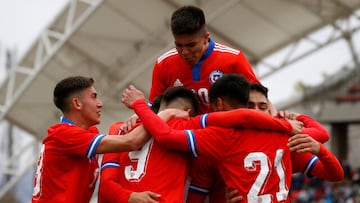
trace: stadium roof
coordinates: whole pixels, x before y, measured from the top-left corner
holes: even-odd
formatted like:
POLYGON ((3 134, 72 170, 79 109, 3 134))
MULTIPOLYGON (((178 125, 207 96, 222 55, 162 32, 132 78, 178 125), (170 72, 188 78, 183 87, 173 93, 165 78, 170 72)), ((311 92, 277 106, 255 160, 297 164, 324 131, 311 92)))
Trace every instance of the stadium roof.
POLYGON ((254 66, 265 63, 264 58, 292 44, 295 50, 297 45, 304 40, 313 45, 311 49, 300 55, 290 57, 291 53, 278 65, 267 64, 263 70, 256 70, 260 79, 269 76, 274 72, 299 59, 344 36, 349 36, 359 28, 342 27, 342 22, 350 22, 352 18, 359 20, 359 15, 353 12, 360 7, 360 2, 356 0, 229 0, 225 1, 211 0, 110 0, 73 0, 63 9, 53 22, 41 34, 19 65, 14 66, 0 90, 0 120, 4 118, 41 139, 45 136, 48 126, 58 121, 60 115, 52 103, 52 91, 55 83, 65 77, 72 75, 82 75, 94 77, 96 81, 95 85, 104 104, 100 129, 104 133, 108 125, 115 121, 125 119, 133 113, 120 104, 120 93, 130 82, 148 94, 150 86, 152 67, 157 57, 167 50, 173 47, 173 41, 169 25, 169 19, 173 11, 180 6, 186 4, 192 4, 203 8, 206 14, 208 29, 215 41, 223 43, 243 51, 254 66), (323 27, 329 25, 333 31, 328 38, 320 40, 310 39, 309 35, 323 27))

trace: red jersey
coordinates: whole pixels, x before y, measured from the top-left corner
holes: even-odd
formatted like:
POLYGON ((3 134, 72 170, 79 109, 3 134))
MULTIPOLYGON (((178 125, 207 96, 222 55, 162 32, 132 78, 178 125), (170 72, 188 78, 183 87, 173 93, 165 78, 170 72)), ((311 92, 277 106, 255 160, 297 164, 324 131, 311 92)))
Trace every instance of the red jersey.
POLYGON ((256 77, 250 64, 247 60, 242 52, 218 43, 216 43, 210 39, 208 50, 198 63, 192 67, 183 60, 175 48, 167 52, 158 58, 154 66, 152 77, 152 85, 150 90, 149 101, 153 101, 155 97, 163 94, 168 87, 177 86, 184 86, 193 90, 198 96, 200 103, 200 113, 210 112, 209 91, 210 86, 219 78, 224 74, 229 73, 237 73, 243 75, 248 81, 260 83, 256 77))
MULTIPOLYGON (((121 154, 127 152, 121 152, 117 153, 108 153, 104 155, 102 159, 101 172, 99 188, 98 197, 98 203, 119 202, 127 202, 130 195, 133 191, 125 189, 119 182, 119 178, 121 174, 119 169, 120 167, 120 162, 119 158, 121 154), (118 194, 120 195, 113 195, 118 194)), ((123 133, 120 128, 123 124, 123 122, 116 122, 110 126, 108 134, 113 135, 120 135, 123 133)))
POLYGON ((89 202, 94 190, 96 181, 99 173, 97 158, 95 152, 97 147, 104 135, 98 133, 96 128, 91 128, 94 130, 86 130, 77 126, 72 122, 66 118, 62 118, 61 123, 51 126, 48 130, 48 134, 43 143, 34 180, 34 187, 32 201, 37 203, 44 202, 62 202, 66 203, 71 202, 89 202))
POLYGON ((224 182, 219 173, 218 168, 213 160, 203 156, 199 156, 196 160, 197 164, 193 165, 190 171, 191 182, 190 183, 189 190, 186 203, 203 203, 207 195, 210 203, 226 203, 225 194, 226 185, 224 182))
POLYGON ((213 159, 218 166, 220 173, 228 188, 236 188, 243 197, 245 202, 280 202, 289 201, 288 192, 290 185, 292 172, 291 167, 290 152, 287 146, 288 138, 287 134, 274 131, 262 131, 246 129, 232 129, 216 127, 209 127, 204 129, 179 131, 171 128, 152 112, 143 101, 133 103, 133 108, 142 121, 146 129, 152 134, 156 141, 162 143, 171 148, 188 151, 195 157, 202 155, 213 159))
MULTIPOLYGON (((188 154, 182 151, 177 151, 161 145, 152 138, 139 150, 126 153, 118 153, 116 158, 112 155, 105 155, 102 167, 100 189, 99 202, 103 203, 108 202, 128 202, 131 192, 135 192, 152 191, 161 194, 161 198, 157 201, 167 203, 182 203, 184 198, 184 191, 186 179, 188 171, 188 164, 189 158, 188 154)), ((189 127, 190 123, 185 123, 180 120, 172 120, 168 123, 177 128, 184 129, 184 125, 190 128, 200 128, 198 123, 189 127)), ((122 123, 117 123, 111 126, 111 132, 117 132, 122 123)))
MULTIPOLYGON (((187 199, 187 203, 193 203, 204 202, 205 196, 209 194, 209 203, 225 203, 225 189, 226 185, 220 176, 215 163, 206 157, 201 156, 197 158, 190 171, 191 182, 187 199)), ((211 113, 202 115, 200 120, 201 124, 201 127, 205 127, 209 125, 217 125, 227 127, 232 127, 236 126, 240 127, 253 128, 268 130, 276 130, 283 129, 284 132, 290 132, 291 128, 284 120, 274 120, 271 116, 255 110, 247 109, 235 109, 237 110, 211 113)))
MULTIPOLYGON (((216 176, 216 172, 214 163, 210 162, 203 157, 199 157, 202 163, 198 164, 191 175, 192 179, 189 191, 188 199, 187 203, 203 202, 206 195, 209 195, 209 202, 217 203, 226 202, 225 198, 225 186, 222 180, 216 176)), ((314 177, 314 176, 328 180, 339 180, 342 176, 343 170, 339 162, 335 156, 322 145, 318 156, 308 153, 301 153, 291 152, 291 159, 297 161, 292 161, 293 173, 301 172, 310 177, 314 177), (325 171, 324 167, 327 168, 325 171)), ((304 128, 301 133, 308 134, 320 142, 324 142, 329 139, 329 135, 324 127, 314 119, 306 115, 298 115, 297 120, 304 122, 304 128)), ((238 119, 234 120, 238 122, 238 119)))

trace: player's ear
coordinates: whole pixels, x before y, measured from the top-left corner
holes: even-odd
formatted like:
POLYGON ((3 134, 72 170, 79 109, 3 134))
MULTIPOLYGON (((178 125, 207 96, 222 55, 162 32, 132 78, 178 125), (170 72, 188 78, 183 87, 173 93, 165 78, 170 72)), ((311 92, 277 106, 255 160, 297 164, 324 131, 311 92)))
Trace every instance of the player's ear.
POLYGON ((72 97, 71 103, 74 109, 80 109, 81 107, 81 102, 78 98, 74 97, 73 99, 72 97))
POLYGON ((205 41, 204 39, 204 43, 207 43, 209 39, 210 35, 210 33, 209 32, 205 32, 204 37, 205 41))
POLYGON ((225 105, 224 100, 220 97, 219 96, 216 100, 216 107, 218 111, 223 111, 225 107, 225 105))

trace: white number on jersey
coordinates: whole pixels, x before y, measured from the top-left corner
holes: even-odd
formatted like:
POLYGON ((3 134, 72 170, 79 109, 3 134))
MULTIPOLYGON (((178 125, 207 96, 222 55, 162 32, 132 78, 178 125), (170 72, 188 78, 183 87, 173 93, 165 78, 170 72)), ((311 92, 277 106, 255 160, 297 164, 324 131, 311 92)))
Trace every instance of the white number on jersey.
POLYGON ((207 106, 210 104, 209 101, 209 97, 208 90, 205 88, 201 88, 199 89, 198 90, 198 95, 201 102, 202 103, 207 106))
MULTIPOLYGON (((272 198, 271 194, 267 194, 259 195, 260 192, 263 186, 268 180, 270 169, 271 164, 268 159, 267 155, 262 152, 254 152, 248 154, 244 160, 244 164, 245 168, 249 171, 254 171, 258 168, 255 162, 260 162, 260 171, 247 196, 248 202, 252 202, 256 203, 259 202, 264 203, 268 203, 272 202, 272 198)), ((279 190, 276 194, 277 201, 282 201, 286 199, 288 194, 288 190, 285 183, 285 174, 283 166, 281 162, 283 155, 283 151, 284 150, 280 149, 276 151, 276 156, 274 162, 274 166, 278 175, 280 180, 279 183, 279 190)))
POLYGON ((35 179, 33 191, 33 196, 37 198, 39 198, 39 197, 41 193, 41 182, 42 174, 43 162, 45 147, 44 143, 41 148, 41 152, 40 153, 37 165, 37 167, 35 175, 35 179))
POLYGON ((130 165, 131 166, 126 166, 124 172, 125 176, 128 181, 137 182, 139 182, 146 172, 146 168, 148 157, 150 153, 153 141, 152 137, 141 149, 141 150, 136 151, 132 151, 128 153, 129 159, 133 162, 137 162, 135 170, 134 167, 130 165))

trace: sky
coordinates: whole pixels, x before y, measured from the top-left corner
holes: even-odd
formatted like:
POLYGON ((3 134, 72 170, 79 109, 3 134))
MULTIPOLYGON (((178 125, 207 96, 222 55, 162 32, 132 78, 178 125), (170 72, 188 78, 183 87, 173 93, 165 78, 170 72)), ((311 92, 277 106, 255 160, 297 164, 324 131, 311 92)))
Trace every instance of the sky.
MULTIPOLYGON (((18 59, 24 54, 45 26, 51 23, 54 14, 59 12, 62 7, 69 1, 67 0, 0 0, 0 53, 2 48, 5 47, 15 51, 18 59)), ((261 80, 263 84, 269 88, 269 98, 275 105, 280 102, 288 99, 299 93, 294 88, 295 84, 299 81, 309 85, 315 85, 321 83, 324 79, 323 74, 331 75, 341 68, 345 64, 351 61, 350 53, 346 43, 341 40, 307 57, 299 62, 295 63, 269 77, 261 80)), ((356 44, 360 44, 360 31, 355 36, 356 44)), ((274 56, 268 58, 268 60, 279 61, 279 57, 274 56)), ((4 75, 0 70, 0 82, 4 75)), ((360 47, 354 47, 359 51, 360 47)))

